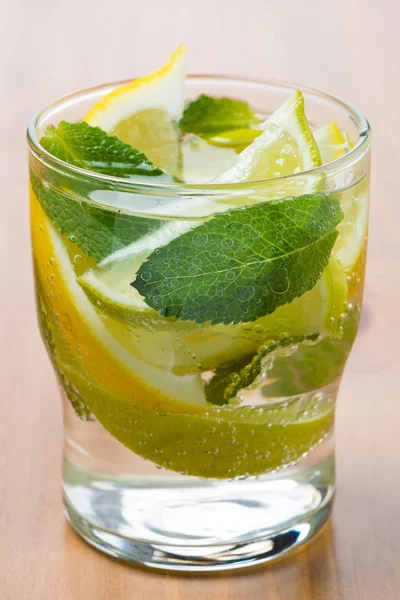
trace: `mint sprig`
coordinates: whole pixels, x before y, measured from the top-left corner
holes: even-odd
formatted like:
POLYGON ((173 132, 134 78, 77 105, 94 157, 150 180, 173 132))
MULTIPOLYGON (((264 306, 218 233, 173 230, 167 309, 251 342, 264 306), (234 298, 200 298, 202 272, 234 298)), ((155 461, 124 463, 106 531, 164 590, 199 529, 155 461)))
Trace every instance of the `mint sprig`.
POLYGON ((198 135, 207 134, 216 134, 222 132, 236 129, 247 128, 259 122, 259 120, 246 102, 235 100, 228 98, 216 98, 205 95, 201 96, 187 105, 179 124, 181 129, 185 133, 194 133, 198 135))
POLYGON ((327 385, 341 376, 356 336, 360 315, 358 307, 349 311, 343 321, 343 333, 341 339, 325 337, 314 346, 300 344, 298 350, 289 358, 278 355, 274 360, 273 367, 268 373, 271 379, 267 387, 269 397, 276 397, 293 396, 309 392, 327 385))
POLYGON ((235 362, 218 368, 211 380, 205 387, 206 396, 208 401, 214 404, 221 405, 228 403, 232 399, 236 397, 239 391, 248 387, 258 378, 262 371, 263 360, 268 356, 274 355, 276 351, 296 344, 300 344, 306 340, 312 341, 318 339, 318 333, 306 336, 297 336, 287 337, 280 340, 272 340, 260 345, 255 354, 242 357, 235 362))
POLYGON ((356 335, 359 323, 360 311, 356 308, 349 311, 344 320, 342 339, 326 337, 317 342, 318 334, 314 334, 303 336, 293 336, 277 340, 272 340, 260 345, 254 355, 248 354, 229 364, 223 365, 217 368, 213 377, 205 386, 206 399, 213 404, 220 405, 226 404, 236 396, 240 390, 247 388, 259 377, 263 369, 263 362, 266 357, 273 357, 272 365, 268 370, 269 381, 267 389, 269 397, 289 397, 309 392, 327 385, 341 376, 356 335), (279 350, 292 345, 298 345, 296 352, 289 358, 280 354, 279 350), (313 341, 317 343, 311 345, 307 343, 313 341))
POLYGON ((197 228, 173 240, 169 244, 154 251, 141 266, 133 285, 145 299, 147 304, 165 316, 173 316, 183 320, 228 324, 252 321, 301 296, 315 285, 327 263, 338 233, 336 229, 343 216, 338 200, 323 194, 315 194, 266 203, 217 215, 197 228))
MULTIPOLYGON (((136 217, 97 207, 88 202, 91 192, 99 188, 99 184, 50 171, 42 179, 31 169, 31 184, 35 194, 54 226, 68 239, 73 242, 84 252, 98 262, 113 252, 159 228, 161 221, 154 219, 136 217)), ((110 136, 99 128, 90 126, 86 123, 69 123, 62 121, 57 128, 48 127, 40 144, 54 156, 72 165, 107 175, 125 177, 141 175, 156 176, 162 173, 141 153, 114 136, 110 136)), ((112 189, 105 181, 103 189, 112 189)))

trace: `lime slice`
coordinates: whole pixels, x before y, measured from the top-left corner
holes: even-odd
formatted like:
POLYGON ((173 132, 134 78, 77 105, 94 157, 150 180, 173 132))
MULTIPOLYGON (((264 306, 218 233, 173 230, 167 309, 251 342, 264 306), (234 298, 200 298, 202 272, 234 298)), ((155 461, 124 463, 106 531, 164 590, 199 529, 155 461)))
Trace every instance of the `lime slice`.
MULTIPOLYGON (((307 122, 304 110, 304 102, 303 95, 298 91, 266 120, 261 126, 262 132, 238 157, 233 166, 215 179, 214 183, 232 183, 246 181, 257 181, 272 178, 276 178, 303 172, 321 165, 321 161, 319 151, 307 122)), ((312 191, 310 185, 306 186, 305 183, 315 182, 315 176, 304 177, 300 185, 301 193, 298 188, 299 184, 289 182, 282 190, 287 193, 291 185, 296 187, 296 195, 312 191)))
POLYGON ((144 77, 135 80, 115 90, 103 98, 89 110, 84 120, 92 126, 98 126, 108 133, 115 135, 136 149, 142 151, 154 165, 175 176, 179 176, 181 169, 181 158, 177 124, 183 113, 184 103, 185 50, 181 45, 171 56, 165 65, 159 70, 144 77))
MULTIPOLYGON (((342 222, 338 225, 339 235, 333 252, 349 274, 353 273, 365 247, 368 225, 368 181, 365 177, 361 182, 349 189, 337 194, 344 216, 342 222)), ((318 144, 324 165, 341 157, 353 147, 347 133, 340 130, 335 122, 331 121, 315 131, 315 139, 318 144)))
POLYGON ((243 325, 244 329, 251 332, 255 329, 263 340, 270 339, 276 340, 280 337, 288 338, 300 336, 307 336, 317 333, 326 334, 332 337, 341 337, 341 329, 348 289, 346 276, 342 266, 336 258, 332 256, 328 265, 325 269, 321 278, 313 288, 291 303, 277 308, 272 314, 262 317, 253 323, 243 325))
POLYGON ((130 285, 135 276, 136 271, 142 262, 139 257, 128 256, 130 257, 115 261, 101 269, 92 269, 83 274, 78 281, 87 296, 99 312, 128 325, 134 326, 147 325, 150 329, 153 322, 161 328, 164 324, 167 328, 171 328, 171 320, 161 316, 147 305, 135 288, 130 285))
POLYGON ((79 410, 81 417, 87 418, 92 412, 103 426, 123 444, 135 453, 168 469, 197 476, 219 478, 230 478, 241 475, 255 475, 280 468, 297 460, 328 433, 332 425, 334 413, 334 398, 327 397, 322 400, 313 397, 256 409, 249 407, 209 406, 206 412, 175 412, 165 406, 155 410, 150 397, 148 406, 134 398, 115 393, 112 381, 108 386, 89 376, 86 367, 65 334, 60 334, 60 328, 52 313, 44 304, 51 305, 51 298, 42 293, 41 273, 38 280, 39 303, 38 308, 42 329, 50 326, 51 332, 43 331, 54 367, 75 410, 79 410))
POLYGON ((104 387, 73 370, 61 364, 59 368, 66 382, 80 391, 92 412, 107 431, 133 452, 167 469, 195 476, 224 479, 247 475, 252 476, 272 471, 293 463, 325 437, 332 427, 334 415, 334 396, 297 398, 287 403, 270 404, 261 408, 249 407, 211 407, 207 412, 199 414, 189 414, 155 410, 121 396, 112 394, 104 387))
POLYGON ((207 137, 206 141, 210 144, 223 148, 231 148, 235 150, 235 152, 240 153, 252 143, 255 139, 261 135, 262 131, 261 129, 237 129, 235 130, 223 132, 213 136, 207 137))

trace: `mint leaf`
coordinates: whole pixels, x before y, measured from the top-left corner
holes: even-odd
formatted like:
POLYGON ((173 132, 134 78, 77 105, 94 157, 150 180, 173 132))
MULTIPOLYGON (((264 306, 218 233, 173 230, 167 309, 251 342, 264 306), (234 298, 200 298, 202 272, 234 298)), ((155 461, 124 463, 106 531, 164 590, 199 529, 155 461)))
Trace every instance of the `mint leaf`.
POLYGON ((290 337, 277 341, 272 340, 264 344, 260 345, 255 355, 249 355, 242 357, 235 362, 217 369, 211 380, 205 387, 206 396, 208 401, 217 405, 222 405, 227 403, 238 394, 241 389, 245 389, 253 383, 261 373, 264 358, 275 353, 278 350, 296 344, 300 344, 306 340, 316 340, 319 334, 313 334, 308 336, 298 336, 290 337))
POLYGON ((316 194, 270 202, 241 209, 237 209, 218 215, 191 231, 173 240, 169 244, 154 251, 140 267, 136 279, 132 284, 146 300, 147 304, 165 316, 174 316, 184 320, 227 324, 252 321, 264 315, 274 312, 277 307, 290 302, 312 288, 320 277, 327 263, 338 233, 336 227, 343 217, 338 200, 323 194, 316 194))
POLYGON ((357 333, 360 314, 358 309, 354 309, 347 314, 343 324, 343 335, 341 339, 325 337, 314 345, 308 345, 303 342, 316 341, 319 336, 315 334, 304 336, 292 336, 279 341, 272 340, 265 344, 260 345, 255 355, 248 354, 235 361, 217 368, 213 377, 205 387, 206 396, 208 401, 216 405, 228 404, 231 399, 236 397, 239 391, 246 388, 252 384, 262 372, 263 360, 268 356, 274 355, 272 365, 268 370, 270 381, 264 391, 270 397, 296 396, 326 386, 341 376, 357 333), (295 344, 299 346, 296 352, 288 358, 279 354, 278 350, 295 344))
POLYGON ((254 124, 260 122, 246 102, 235 100, 228 98, 215 98, 202 94, 199 98, 187 105, 179 124, 182 131, 186 133, 205 134, 214 134, 225 131, 243 128, 247 128, 254 124))
POLYGON ((52 189, 37 176, 32 171, 30 176, 33 191, 53 224, 65 237, 74 243, 86 254, 98 262, 113 252, 124 247, 143 236, 159 228, 161 224, 160 220, 136 217, 98 208, 79 199, 71 199, 67 192, 63 193, 56 188, 52 189))
POLYGON ((154 176, 162 175, 162 171, 154 166, 143 153, 124 143, 118 137, 109 135, 98 127, 92 127, 85 122, 71 123, 62 120, 56 128, 50 126, 46 128, 45 134, 39 142, 46 150, 54 156, 72 165, 88 170, 97 172, 108 176, 125 177, 141 175, 154 176))
MULTIPOLYGON (((95 189, 99 189, 99 183, 71 178, 60 173, 46 172, 45 181, 31 171, 31 184, 35 194, 54 226, 68 239, 76 244, 84 252, 98 262, 110 254, 158 228, 161 224, 159 220, 124 215, 110 210, 99 208, 85 201, 95 189)), ((142 153, 134 149, 114 136, 110 136, 99 128, 90 126, 85 122, 72 124, 62 121, 57 128, 47 127, 45 136, 41 140, 41 145, 56 157, 70 164, 108 175, 124 177, 135 175, 158 175, 163 172, 154 167, 142 153)), ((104 182, 104 190, 111 187, 104 182)))

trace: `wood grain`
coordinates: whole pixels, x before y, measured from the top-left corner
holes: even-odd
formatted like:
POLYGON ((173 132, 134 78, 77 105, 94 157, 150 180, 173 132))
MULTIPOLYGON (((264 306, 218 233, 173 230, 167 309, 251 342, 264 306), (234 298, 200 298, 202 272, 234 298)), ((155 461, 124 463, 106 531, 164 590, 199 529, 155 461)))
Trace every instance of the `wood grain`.
POLYGON ((398 391, 400 322, 399 237, 399 120, 400 6, 396 0, 373 0, 363 3, 353 0, 269 3, 264 0, 155 0, 146 4, 134 0, 53 2, 49 0, 0 1, 0 178, 2 199, 0 225, 1 294, 0 509, 0 600, 118 600, 122 599, 183 600, 247 600, 400 600, 400 521, 399 517, 400 477, 399 395, 398 391), (54 377, 39 338, 34 313, 28 225, 25 126, 32 114, 42 105, 68 91, 99 82, 137 75, 156 67, 176 44, 184 40, 188 45, 191 71, 275 77, 317 86, 352 102, 370 118, 374 134, 372 192, 371 234, 365 308, 361 331, 344 377, 337 416, 338 494, 333 520, 307 548, 275 564, 247 571, 201 577, 156 573, 123 565, 91 549, 74 534, 63 518, 60 491, 61 414, 54 377))

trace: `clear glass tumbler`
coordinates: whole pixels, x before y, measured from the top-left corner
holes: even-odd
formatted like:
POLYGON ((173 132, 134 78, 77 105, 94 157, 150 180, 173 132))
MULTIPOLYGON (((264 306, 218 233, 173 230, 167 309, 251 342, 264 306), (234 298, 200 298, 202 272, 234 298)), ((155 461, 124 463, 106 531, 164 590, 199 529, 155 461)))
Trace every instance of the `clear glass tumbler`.
MULTIPOLYGON (((39 141, 47 125, 56 125, 60 120, 79 121, 91 105, 122 83, 115 83, 74 93, 48 106, 33 119, 28 129, 33 253, 38 317, 42 336, 60 385, 65 423, 63 489, 66 514, 75 529, 90 544, 114 556, 154 567, 185 570, 214 570, 256 564, 276 557, 309 540, 330 516, 335 487, 333 426, 336 398, 343 370, 358 328, 362 298, 367 234, 370 132, 367 120, 349 105, 316 90, 301 88, 312 129, 333 119, 347 134, 350 149, 344 156, 318 169, 284 178, 243 184, 197 185, 162 183, 111 177, 73 167, 48 154, 39 141), (120 233, 127 226, 144 233, 135 242, 143 249, 150 238, 161 246, 174 237, 193 230, 193 258, 189 270, 196 274, 196 253, 208 252, 210 261, 224 268, 231 246, 246 242, 246 236, 260 236, 256 226, 234 229, 217 244, 199 229, 214 213, 225 214, 229 206, 248 207, 297 195, 295 190, 313 190, 310 201, 339 208, 343 213, 328 264, 314 289, 264 317, 235 324, 182 320, 150 310, 143 314, 136 313, 126 280, 132 246, 124 247, 120 233), (85 235, 107 241, 110 256, 96 260, 85 253, 85 235), (71 218, 67 231, 59 226, 65 210, 71 218)), ((202 94, 240 98, 266 116, 285 101, 295 88, 291 85, 221 77, 191 76, 186 82, 188 100, 202 94)), ((270 278, 265 294, 282 294, 295 283, 288 272, 285 290, 281 279, 270 278)), ((317 220, 304 221, 310 243, 326 224, 317 220)), ((245 288, 237 296, 244 310, 255 289, 245 288)), ((230 308, 219 291, 221 312, 230 308)), ((163 268, 167 277, 172 267, 166 259, 163 268)))

